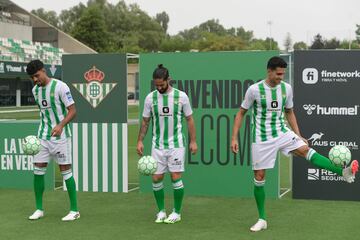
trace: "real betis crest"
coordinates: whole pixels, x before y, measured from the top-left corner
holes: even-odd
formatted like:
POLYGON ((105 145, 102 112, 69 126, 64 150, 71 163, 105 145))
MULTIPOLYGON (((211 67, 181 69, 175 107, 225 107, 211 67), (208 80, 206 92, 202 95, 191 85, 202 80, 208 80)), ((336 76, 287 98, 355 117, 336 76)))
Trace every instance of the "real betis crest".
POLYGON ((102 83, 105 77, 105 74, 94 66, 90 69, 90 70, 84 73, 84 79, 85 79, 87 83, 73 83, 73 85, 80 93, 90 104, 93 108, 96 108, 102 101, 114 88, 117 84, 118 83, 102 83))

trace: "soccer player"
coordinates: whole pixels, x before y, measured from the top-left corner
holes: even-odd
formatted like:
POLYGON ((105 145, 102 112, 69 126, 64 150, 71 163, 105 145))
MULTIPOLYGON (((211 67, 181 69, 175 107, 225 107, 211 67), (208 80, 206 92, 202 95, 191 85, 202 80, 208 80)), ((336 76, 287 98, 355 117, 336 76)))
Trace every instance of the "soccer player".
POLYGON ((35 84, 32 90, 35 100, 40 110, 40 116, 41 120, 38 131, 38 138, 40 139, 41 149, 39 153, 34 156, 34 187, 36 203, 36 211, 28 218, 31 220, 37 220, 44 216, 43 202, 44 182, 44 177, 49 160, 52 158, 58 163, 61 173, 65 182, 70 200, 70 211, 66 216, 62 218, 62 221, 72 221, 81 217, 77 207, 76 185, 72 173, 71 165, 72 161, 71 142, 71 132, 68 123, 75 117, 76 113, 75 104, 68 86, 62 81, 48 77, 44 68, 44 64, 39 60, 34 60, 28 63, 26 71, 33 80, 35 84))
POLYGON ((169 85, 169 71, 161 64, 153 71, 153 79, 156 89, 145 97, 142 122, 138 137, 137 148, 137 152, 141 157, 144 148, 143 141, 145 136, 151 119, 153 124, 152 153, 152 157, 157 160, 157 170, 152 176, 154 196, 159 210, 155 222, 158 223, 175 223, 181 221, 181 214, 180 214, 184 192, 184 186, 182 180, 182 172, 184 172, 186 140, 182 132, 182 117, 185 116, 187 122, 190 138, 189 149, 193 155, 197 150, 195 126, 192 114, 192 109, 187 94, 169 85), (172 213, 167 217, 164 204, 164 187, 163 183, 164 173, 168 171, 171 173, 172 184, 174 191, 174 208, 172 213))
POLYGON ((252 150, 252 168, 254 172, 254 193, 259 215, 258 222, 249 229, 252 231, 259 231, 267 228, 267 224, 265 210, 265 192, 264 190, 266 169, 270 169, 274 167, 278 150, 287 155, 291 153, 305 158, 317 167, 329 170, 343 177, 346 182, 350 183, 354 182, 355 174, 358 170, 358 162, 355 160, 346 168, 337 167, 327 158, 321 155, 307 145, 307 140, 301 136, 293 109, 293 93, 290 85, 282 81, 283 80, 287 63, 279 57, 271 57, 267 64, 267 78, 249 87, 246 93, 240 109, 236 116, 233 128, 231 148, 234 153, 237 153, 239 149, 238 138, 238 132, 241 127, 242 120, 249 108, 253 107, 253 129, 252 133, 253 137, 252 150), (285 114, 292 131, 285 125, 284 118, 284 112, 285 114))

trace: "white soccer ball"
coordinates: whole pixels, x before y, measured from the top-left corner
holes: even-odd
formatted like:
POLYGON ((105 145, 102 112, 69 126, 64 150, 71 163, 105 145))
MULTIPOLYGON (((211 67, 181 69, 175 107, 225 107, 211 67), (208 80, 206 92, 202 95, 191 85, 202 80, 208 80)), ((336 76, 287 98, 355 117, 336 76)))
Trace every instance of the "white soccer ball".
POLYGON ((40 152, 41 147, 40 140, 36 137, 38 136, 30 135, 22 139, 22 147, 24 154, 29 155, 35 155, 40 152))
POLYGON ((337 166, 345 167, 351 160, 351 153, 349 149, 345 146, 339 145, 337 145, 332 148, 331 149, 329 153, 329 159, 337 166))
POLYGON ((151 175, 155 173, 157 168, 157 161, 151 156, 144 156, 140 158, 138 162, 138 170, 140 174, 145 175, 151 175))

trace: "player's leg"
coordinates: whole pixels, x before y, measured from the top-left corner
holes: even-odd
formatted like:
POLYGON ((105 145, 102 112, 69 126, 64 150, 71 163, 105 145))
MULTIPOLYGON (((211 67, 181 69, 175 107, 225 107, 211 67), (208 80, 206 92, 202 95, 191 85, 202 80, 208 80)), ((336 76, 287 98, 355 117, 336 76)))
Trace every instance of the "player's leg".
POLYGON ((318 153, 313 149, 308 146, 301 138, 294 133, 291 131, 281 137, 280 148, 283 153, 287 154, 291 153, 297 156, 302 157, 306 159, 316 166, 320 168, 328 170, 337 174, 344 177, 344 180, 350 183, 354 181, 356 172, 358 171, 358 164, 357 159, 353 161, 350 166, 344 169, 341 167, 334 165, 331 160, 324 156, 318 153))
POLYGON ((302 157, 306 159, 316 166, 320 168, 328 170, 337 174, 341 176, 343 176, 345 181, 350 183, 354 182, 355 178, 355 175, 358 170, 358 161, 356 160, 352 161, 349 167, 344 168, 334 165, 331 160, 324 156, 316 152, 314 149, 310 148, 306 145, 298 148, 291 152, 297 156, 298 156, 302 157))
POLYGON ((70 202, 70 212, 66 216, 62 218, 62 221, 72 221, 80 218, 80 215, 77 204, 77 198, 76 185, 75 180, 72 173, 72 159, 71 138, 66 138, 68 139, 61 140, 57 142, 55 141, 51 142, 52 148, 51 152, 54 156, 55 161, 58 163, 60 171, 65 182, 70 202))
POLYGON ((76 185, 75 180, 72 173, 71 164, 65 164, 60 165, 59 163, 59 167, 65 183, 67 190, 70 202, 70 211, 67 216, 61 219, 64 221, 72 221, 80 218, 80 215, 77 204, 77 196, 76 185))
POLYGON ((256 202, 259 216, 259 220, 260 219, 266 220, 265 205, 265 188, 264 190, 265 182, 265 170, 254 170, 254 195, 256 202))
POLYGON ((266 142, 260 143, 252 143, 252 168, 254 171, 254 195, 258 211, 259 216, 258 221, 249 229, 255 232, 263 230, 267 228, 266 214, 265 209, 265 201, 266 197, 265 192, 265 169, 269 169, 273 168, 275 164, 278 151, 278 146, 275 138, 266 142))
POLYGON ((182 172, 172 172, 171 175, 172 182, 174 193, 174 212, 180 214, 183 199, 184 195, 184 187, 182 179, 182 172))
POLYGON ((258 211, 259 218, 256 224, 255 224, 249 229, 252 231, 256 232, 267 228, 266 216, 265 209, 265 190, 264 185, 265 187, 265 170, 254 170, 254 196, 255 198, 258 211))
POLYGON ((181 221, 181 209, 184 196, 184 187, 182 179, 182 173, 184 172, 185 156, 185 148, 174 148, 176 149, 171 149, 169 150, 168 159, 168 164, 169 170, 171 173, 172 184, 174 193, 174 207, 173 211, 169 216, 164 222, 167 223, 175 223, 181 221))
POLYGON ((40 152, 36 155, 34 157, 34 188, 36 207, 36 211, 30 216, 29 217, 30 220, 36 220, 41 218, 44 216, 43 201, 43 195, 45 187, 45 177, 47 165, 49 161, 50 157, 47 144, 45 140, 40 140, 41 144, 41 148, 40 152))
POLYGON ((157 214, 155 222, 158 223, 163 223, 166 218, 165 201, 164 186, 163 182, 164 174, 167 170, 167 166, 165 162, 164 161, 164 151, 162 150, 157 149, 153 148, 152 151, 152 156, 156 161, 157 159, 157 169, 155 173, 153 174, 152 179, 152 183, 153 191, 156 203, 157 206, 159 211, 157 214))
POLYGON ((157 214, 155 222, 158 223, 163 223, 166 218, 165 199, 164 190, 164 186, 163 182, 164 174, 154 174, 152 177, 152 181, 153 181, 152 185, 153 187, 153 191, 157 207, 159 212, 157 214))

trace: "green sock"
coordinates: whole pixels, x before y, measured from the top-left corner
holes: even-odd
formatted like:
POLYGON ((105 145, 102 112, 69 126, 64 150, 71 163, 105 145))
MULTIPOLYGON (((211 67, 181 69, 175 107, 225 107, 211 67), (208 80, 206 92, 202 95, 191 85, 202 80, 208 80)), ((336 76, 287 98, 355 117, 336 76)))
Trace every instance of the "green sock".
POLYGON ((45 183, 44 179, 44 175, 38 175, 34 174, 34 188, 36 204, 36 209, 43 210, 43 201, 44 185, 45 183))
POLYGON ((261 181, 258 181, 254 179, 255 183, 254 190, 254 194, 260 219, 266 220, 265 207, 265 192, 264 188, 265 180, 261 181))
POLYGON ((70 201, 70 210, 73 211, 78 211, 77 203, 77 199, 76 186, 75 181, 72 175, 71 177, 66 180, 65 181, 69 197, 70 201))
POLYGON ((159 211, 165 211, 165 206, 164 197, 165 199, 164 193, 164 189, 163 182, 161 181, 159 182, 153 182, 153 189, 154 195, 159 211))
POLYGON ((331 160, 322 155, 318 153, 313 149, 310 149, 307 158, 308 161, 309 159, 311 163, 320 168, 325 169, 338 174, 338 175, 342 176, 342 168, 334 165, 331 161, 331 160))
POLYGON ((182 205, 182 203, 184 195, 184 188, 183 183, 181 179, 181 178, 174 181, 173 180, 174 196, 174 211, 179 214, 180 214, 181 209, 182 205))

